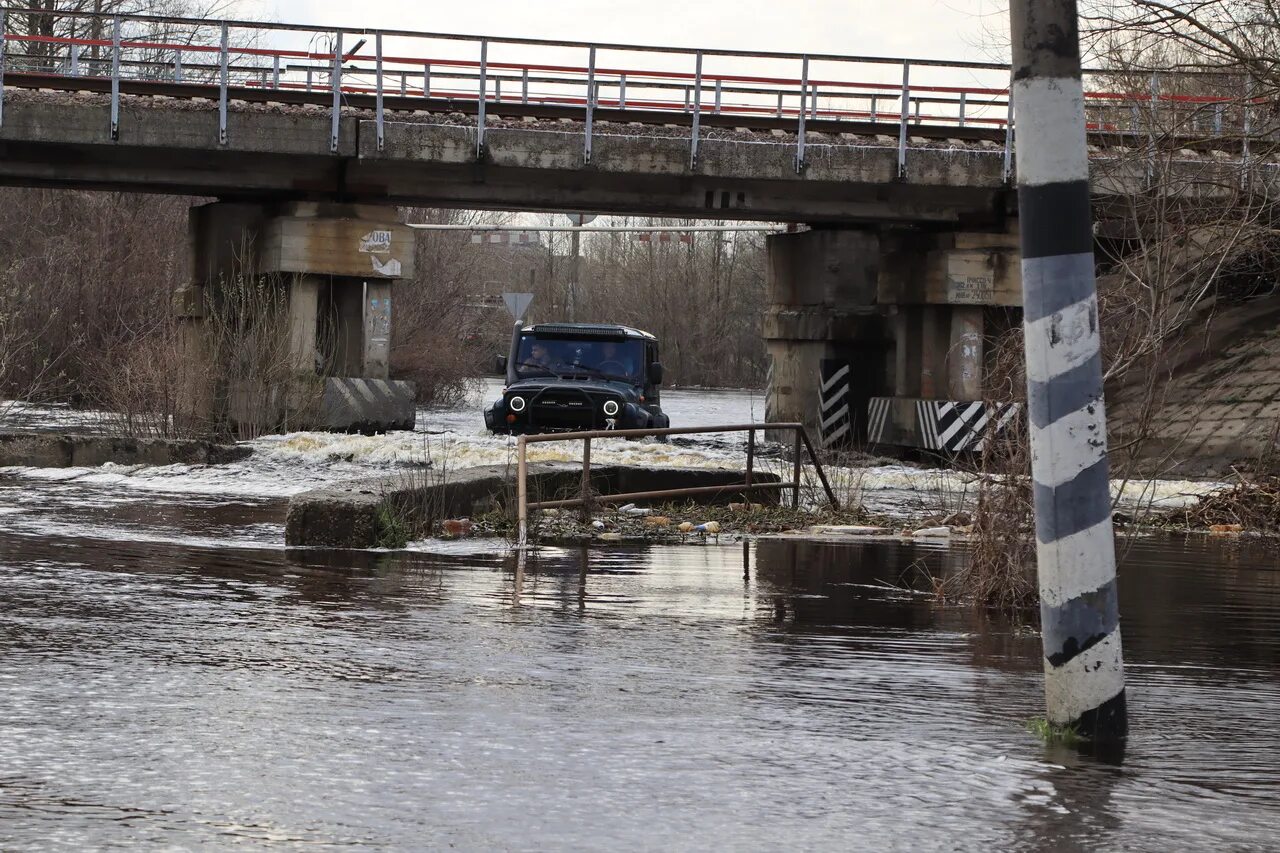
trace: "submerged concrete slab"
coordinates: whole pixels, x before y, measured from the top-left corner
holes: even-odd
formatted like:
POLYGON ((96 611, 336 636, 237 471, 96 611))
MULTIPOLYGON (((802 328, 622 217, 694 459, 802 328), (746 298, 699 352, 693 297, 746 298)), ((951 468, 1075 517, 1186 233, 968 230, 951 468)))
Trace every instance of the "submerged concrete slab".
MULTIPOLYGON (((375 548, 388 521, 394 519, 412 525, 433 519, 473 516, 516 504, 515 465, 496 465, 450 471, 444 479, 428 468, 393 478, 364 479, 302 493, 290 499, 286 522, 286 545, 349 548, 375 548)), ((604 494, 737 484, 744 481, 745 472, 732 470, 664 468, 617 465, 606 465, 592 468, 592 489, 604 494)), ((580 467, 574 463, 530 463, 527 473, 530 501, 575 497, 580 487, 580 467)), ((739 498, 728 490, 720 495, 707 495, 697 503, 726 503, 739 498)), ((753 477, 757 483, 779 482, 777 475, 757 471, 753 477)), ((777 502, 777 492, 754 493, 752 499, 759 502, 777 502)))

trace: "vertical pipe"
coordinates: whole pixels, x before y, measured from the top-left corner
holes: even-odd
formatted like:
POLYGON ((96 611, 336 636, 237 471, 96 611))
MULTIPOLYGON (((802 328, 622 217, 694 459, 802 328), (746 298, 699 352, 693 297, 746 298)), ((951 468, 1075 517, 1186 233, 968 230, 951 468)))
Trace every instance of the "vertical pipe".
POLYGON ((1009 92, 1007 98, 1007 105, 1005 125, 1005 137, 1003 171, 1003 179, 1008 182, 1012 176, 1013 165, 1015 108, 1014 96, 1013 77, 1011 72, 1009 92))
POLYGON ((721 111, 722 101, 722 84, 723 82, 721 78, 717 78, 715 86, 715 99, 713 112, 718 115, 721 111))
POLYGON ((687 112, 689 111, 690 97, 690 92, 688 87, 685 87, 684 92, 684 102, 683 111, 687 112))
POLYGON ((619 91, 618 100, 618 109, 622 110, 626 108, 626 74, 620 74, 618 87, 619 91))
POLYGON ((1013 93, 1018 119, 1017 181, 1020 219, 1028 413, 1035 513, 1047 714, 1050 724, 1075 727, 1082 736, 1101 743, 1119 743, 1127 736, 1127 721, 1117 595, 1090 208, 1088 163, 1075 0, 1012 0, 1010 11, 1013 57, 1013 93))
MULTIPOLYGON (((72 77, 79 77, 79 46, 72 44, 69 56, 69 71, 72 77)), ((0 31, 0 41, 3 41, 3 33, 0 31)), ((180 50, 174 55, 180 58, 180 50)), ((175 74, 180 66, 175 65, 175 74)), ((0 48, 0 54, 2 54, 2 48, 0 48)), ((178 81, 176 76, 174 81, 178 81)), ((0 25, 1 30, 3 25, 0 25)), ((1 74, 3 69, 0 69, 1 74)))
POLYGON ((591 439, 586 437, 583 441, 583 459, 580 490, 580 517, 583 523, 589 522, 591 515, 590 497, 591 493, 590 479, 591 461, 591 439))
POLYGON ((528 104, 529 76, 529 69, 525 68, 522 72, 522 91, 521 100, 522 104, 528 104))
POLYGON ((592 45, 589 49, 588 63, 586 100, 585 109, 584 144, 584 163, 590 163, 592 154, 592 131, 594 103, 596 97, 595 86, 595 76, 596 48, 592 45))
POLYGON ((384 90, 383 57, 383 35, 379 30, 375 35, 375 86, 376 92, 375 101, 376 148, 380 153, 384 147, 384 90))
POLYGON ((800 486, 802 473, 802 439, 800 430, 797 426, 794 433, 793 452, 793 472, 792 509, 796 511, 799 507, 800 486))
POLYGON ((808 88, 808 81, 809 59, 807 55, 802 55, 802 70, 800 90, 800 101, 798 113, 797 144, 795 162, 796 173, 801 173, 804 169, 806 136, 805 125, 806 113, 805 94, 808 88))
POLYGON ((873 95, 870 98, 870 120, 873 122, 877 121, 877 112, 878 100, 877 96, 873 95))
POLYGON ((780 90, 777 95, 777 110, 776 114, 779 119, 783 118, 784 113, 783 110, 783 105, 784 93, 780 90))
POLYGON ((112 71, 110 117, 110 133, 112 140, 117 140, 119 136, 119 114, 121 43, 121 25, 120 18, 117 14, 113 19, 112 32, 112 71))
POLYGON ((700 115, 701 109, 700 105, 702 81, 703 53, 698 50, 695 60, 695 81, 693 95, 693 110, 691 135, 690 162, 691 168, 696 168, 697 164, 700 124, 700 115))
POLYGON ((227 142, 227 115, 229 71, 229 33, 227 21, 222 21, 221 26, 221 32, 219 54, 219 144, 224 146, 227 142))
POLYGON ((313 70, 309 65, 306 70, 306 91, 311 92, 313 88, 313 70))
POLYGON ((1251 126, 1250 103, 1252 96, 1252 87, 1249 79, 1246 74, 1244 83, 1242 109, 1241 180, 1241 186, 1246 186, 1250 157, 1250 142, 1251 126))
POLYGON ((402 97, 406 96, 407 92, 407 78, 408 74, 404 71, 400 71, 400 80, 399 95, 402 97))
POLYGON ((486 111, 487 89, 487 39, 482 39, 480 43, 480 71, 478 101, 476 156, 478 160, 483 158, 486 111))
POLYGON ((273 58, 272 84, 272 88, 278 90, 280 87, 280 57, 277 53, 273 58))
POLYGON ((898 178, 906 178, 906 159, 907 127, 910 105, 910 92, 909 79, 910 63, 904 60, 901 96, 901 107, 898 158, 898 178))
POLYGON ((966 122, 966 93, 961 91, 959 103, 959 121, 958 123, 960 127, 964 127, 966 122))
POLYGON ((752 429, 748 431, 745 484, 749 486, 753 484, 754 470, 755 444, 755 430, 752 429))
POLYGON ((501 87, 502 78, 499 76, 495 76, 494 82, 495 94, 495 103, 501 103, 502 98, 501 87))
POLYGON ((4 77, 6 49, 5 35, 7 31, 7 12, 0 12, 0 127, 3 127, 3 103, 4 87, 3 89, 4 77))
POLYGON ((430 98, 430 89, 431 67, 430 63, 425 63, 423 67, 423 94, 424 98, 430 98))
POLYGON ((527 448, 526 437, 522 435, 517 438, 517 533, 518 537, 517 546, 522 550, 526 548, 528 539, 527 532, 528 515, 527 484, 527 448))
POLYGON ((338 149, 340 126, 342 60, 342 50, 343 34, 340 30, 336 32, 331 73, 332 104, 331 111, 331 131, 330 148, 331 152, 336 153, 338 149))
POLYGON ((914 104, 914 123, 919 125, 921 121, 921 115, 922 99, 917 97, 914 104))

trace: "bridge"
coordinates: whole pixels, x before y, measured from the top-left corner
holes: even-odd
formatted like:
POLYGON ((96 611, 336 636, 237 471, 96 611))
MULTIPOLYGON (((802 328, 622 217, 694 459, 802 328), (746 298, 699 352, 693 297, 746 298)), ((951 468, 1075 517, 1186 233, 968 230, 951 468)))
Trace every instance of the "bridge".
MULTIPOLYGON (((180 18, 6 9, 5 20, 29 25, 0 27, 0 184, 207 195, 220 200, 192 210, 192 281, 179 293, 178 308, 198 330, 201 303, 251 242, 257 271, 289 275, 298 370, 314 370, 319 304, 338 305, 336 376, 371 380, 353 389, 336 382, 330 399, 336 425, 404 422, 408 390, 386 379, 391 282, 412 272, 412 238, 389 207, 401 205, 717 218, 806 224, 812 229, 769 238, 773 306, 764 326, 774 360, 769 419, 819 424, 819 388, 843 363, 859 365, 852 427, 864 438, 925 447, 938 444, 938 406, 982 399, 983 338, 1001 311, 1020 304, 1013 125, 1007 65, 925 59, 728 51, 180 18)), ((1275 165, 1250 149, 1268 105, 1243 95, 1238 81, 1146 76, 1101 70, 1088 73, 1086 103, 1096 195, 1106 198, 1146 192, 1174 170, 1207 186, 1249 185, 1274 194, 1275 165)))

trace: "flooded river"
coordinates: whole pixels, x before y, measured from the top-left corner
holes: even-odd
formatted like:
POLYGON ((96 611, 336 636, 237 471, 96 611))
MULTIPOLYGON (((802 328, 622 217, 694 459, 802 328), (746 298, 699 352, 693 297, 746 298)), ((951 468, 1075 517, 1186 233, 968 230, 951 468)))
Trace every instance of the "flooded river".
MULTIPOLYGON (((1044 746, 1023 728, 1042 703, 1038 635, 902 589, 925 566, 941 571, 965 558, 961 549, 895 542, 820 544, 768 539, 751 544, 545 550, 516 583, 511 557, 487 542, 423 543, 396 554, 283 549, 284 497, 312 484, 401 465, 412 442, 451 442, 458 454, 501 453, 502 443, 477 434, 474 409, 427 414, 427 435, 374 439, 308 435, 259 440, 254 457, 229 468, 17 470, 0 471, 0 850, 98 849, 116 846, 441 849, 928 849, 1123 850, 1276 849, 1280 814, 1280 565, 1273 547, 1199 539, 1137 539, 1126 552, 1120 581, 1133 737, 1118 764, 1044 746)), ((689 395, 688 417, 707 423, 750 419, 750 395, 689 395)), ((674 448, 621 447, 615 452, 733 460, 737 449, 715 438, 674 448)), ((886 503, 917 475, 884 470, 886 503)))

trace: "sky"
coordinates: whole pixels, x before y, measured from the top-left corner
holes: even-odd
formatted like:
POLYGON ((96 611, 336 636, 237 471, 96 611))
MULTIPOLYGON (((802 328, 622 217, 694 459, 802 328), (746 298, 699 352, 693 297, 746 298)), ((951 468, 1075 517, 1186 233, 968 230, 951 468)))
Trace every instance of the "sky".
POLYGON ((240 0, 246 14, 281 22, 328 24, 475 34, 747 50, 925 57, 987 61, 1007 59, 993 54, 990 45, 1007 31, 1007 3, 1000 0, 483 0, 479 2, 404 0, 380 0, 355 6, 336 0, 240 0))

